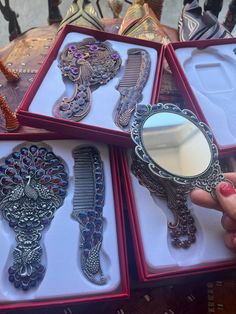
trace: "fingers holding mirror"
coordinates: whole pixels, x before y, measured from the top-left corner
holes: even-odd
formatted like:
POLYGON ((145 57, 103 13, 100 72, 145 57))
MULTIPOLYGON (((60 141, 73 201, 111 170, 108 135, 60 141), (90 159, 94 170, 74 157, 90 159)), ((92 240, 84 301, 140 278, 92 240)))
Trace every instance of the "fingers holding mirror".
MULTIPOLYGON (((175 198, 178 188, 183 188, 189 191, 194 190, 192 193, 192 199, 201 206, 220 209, 222 205, 217 198, 218 189, 215 189, 220 182, 230 180, 230 178, 224 177, 219 164, 217 148, 213 142, 213 137, 208 127, 203 123, 198 120, 194 113, 186 109, 182 110, 177 106, 173 104, 163 104, 159 103, 155 105, 137 105, 131 130, 131 136, 136 145, 135 150, 136 156, 146 167, 150 174, 145 178, 152 178, 152 186, 158 185, 161 179, 164 187, 169 180, 176 188, 171 198, 171 202, 168 201, 168 206, 176 218, 175 226, 183 226, 186 234, 179 230, 175 230, 174 239, 178 245, 174 246, 187 248, 196 240, 188 242, 183 236, 188 236, 191 230, 186 225, 186 214, 191 215, 189 210, 185 201, 175 198)), ((143 179, 139 175, 139 181, 143 183, 143 179)), ((166 195, 169 195, 169 187, 166 191, 166 195)), ((189 218, 194 222, 193 217, 189 218)), ((236 178, 231 181, 236 182, 236 178)))

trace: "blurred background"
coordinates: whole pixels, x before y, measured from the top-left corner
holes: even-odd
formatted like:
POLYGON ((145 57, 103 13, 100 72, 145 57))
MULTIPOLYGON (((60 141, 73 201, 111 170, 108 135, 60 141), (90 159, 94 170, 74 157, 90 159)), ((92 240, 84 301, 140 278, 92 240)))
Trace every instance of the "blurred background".
MULTIPOLYGON (((13 10, 19 15, 18 20, 22 33, 34 27, 46 25, 48 24, 48 0, 10 0, 10 5, 13 10)), ((161 23, 169 26, 177 29, 178 22, 181 12, 183 4, 183 0, 165 0, 161 19, 161 23)), ((8 25, 7 21, 3 17, 0 11, 0 48, 5 46, 9 42, 8 25)), ((108 17, 112 18, 112 12, 109 7, 107 0, 102 0, 98 3, 100 3, 104 17, 108 17)), ((62 0, 59 8, 62 15, 64 17, 69 7, 73 0, 62 0)), ((227 11, 230 0, 224 0, 224 5, 222 10, 219 16, 219 20, 223 22, 227 11)), ((128 6, 126 2, 121 13, 121 16, 124 16, 128 6)), ((204 0, 199 0, 199 4, 203 7, 204 0)), ((96 4, 96 0, 92 0, 91 3, 96 4)), ((234 37, 236 34, 236 29, 233 32, 234 37)), ((1 0, 1 1, 4 6, 4 0, 1 0)))

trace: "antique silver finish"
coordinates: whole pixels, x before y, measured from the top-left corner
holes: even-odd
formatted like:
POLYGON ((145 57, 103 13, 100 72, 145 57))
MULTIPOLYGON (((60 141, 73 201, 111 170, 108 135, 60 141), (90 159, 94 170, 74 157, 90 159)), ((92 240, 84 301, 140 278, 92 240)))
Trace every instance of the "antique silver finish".
POLYGON ((73 202, 73 209, 72 216, 80 225, 80 243, 81 267, 83 274, 93 283, 99 285, 104 285, 106 281, 101 268, 100 254, 103 238, 103 209, 105 197, 105 185, 103 165, 99 151, 93 146, 77 147, 73 152, 74 162, 75 188, 73 202))
POLYGON ((115 108, 114 114, 115 118, 114 118, 116 125, 122 129, 122 130, 129 131, 131 118, 133 113, 135 109, 136 104, 142 100, 142 92, 148 80, 150 72, 151 62, 150 55, 146 50, 137 48, 133 48, 128 50, 128 58, 125 65, 125 72, 123 77, 116 88, 120 93, 120 98, 115 108))
POLYGON ((63 77, 72 81, 75 85, 74 92, 71 98, 65 97, 54 106, 53 111, 54 116, 58 118, 68 119, 74 121, 79 121, 87 115, 90 109, 92 102, 92 92, 99 87, 106 84, 113 78, 114 78, 121 65, 121 58, 117 51, 113 50, 111 46, 108 42, 100 42, 93 38, 87 38, 78 43, 72 43, 66 46, 66 47, 60 56, 59 68, 60 67, 63 77))
POLYGON ((68 183, 68 179, 64 161, 53 153, 47 146, 40 144, 41 146, 24 144, 25 146, 15 149, 14 152, 4 159, 0 165, 0 208, 2 215, 16 234, 16 240, 17 244, 13 252, 13 265, 8 269, 9 277, 9 281, 17 288, 27 290, 38 285, 43 278, 45 273, 45 267, 41 263, 41 259, 43 252, 40 242, 43 229, 49 225, 54 216, 55 211, 62 205, 65 197, 68 183))
POLYGON ((187 206, 187 196, 190 191, 195 188, 200 188, 210 193, 215 197, 215 187, 220 181, 229 181, 224 178, 219 162, 217 149, 213 141, 212 135, 208 127, 202 122, 198 121, 197 117, 191 111, 186 109, 182 110, 176 105, 168 103, 166 104, 159 103, 155 105, 137 105, 131 130, 131 136, 136 145, 132 165, 132 171, 142 185, 148 188, 150 192, 160 197, 164 197, 167 201, 168 206, 173 213, 174 221, 168 223, 169 232, 173 246, 177 248, 189 248, 196 240, 196 229, 193 218, 187 206))
POLYGON ((151 195, 153 194, 156 196, 166 199, 168 206, 171 211, 173 215, 173 221, 168 223, 169 234, 171 239, 171 244, 176 248, 182 248, 186 249, 190 247, 196 240, 196 234, 197 230, 195 224, 194 218, 188 208, 187 203, 187 196, 190 190, 189 186, 179 185, 169 180, 166 180, 156 176, 148 167, 147 163, 145 163, 136 155, 132 153, 132 161, 131 168, 132 172, 137 178, 140 184, 146 187, 150 191, 151 195))
MULTIPOLYGON (((167 103, 167 104, 159 103, 155 105, 137 105, 137 109, 134 122, 132 126, 131 135, 133 140, 136 144, 135 151, 138 157, 146 163, 147 163, 151 172, 160 177, 166 179, 173 181, 175 183, 183 185, 189 185, 192 189, 197 187, 205 190, 213 194, 215 188, 218 183, 225 179, 220 167, 218 159, 218 152, 213 140, 212 134, 206 124, 199 122, 196 116, 191 111, 186 109, 182 110, 176 105, 167 103), (149 118, 161 113, 168 113, 171 115, 176 115, 182 117, 190 122, 195 128, 199 130, 201 134, 208 146, 209 154, 209 160, 206 160, 200 174, 199 172, 192 175, 177 175, 166 168, 161 167, 150 155, 146 150, 143 135, 143 126, 149 118)), ((190 162, 189 161, 186 157, 186 162, 190 162)))

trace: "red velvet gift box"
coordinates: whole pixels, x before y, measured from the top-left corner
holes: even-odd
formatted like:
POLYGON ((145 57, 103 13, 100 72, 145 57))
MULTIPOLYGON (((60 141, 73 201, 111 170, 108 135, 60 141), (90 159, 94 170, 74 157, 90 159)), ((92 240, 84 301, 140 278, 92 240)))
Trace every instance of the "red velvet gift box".
POLYGON ((196 242, 186 249, 182 248, 177 248, 172 245, 167 223, 173 222, 173 215, 167 205, 167 200, 152 194, 147 188, 142 185, 132 172, 132 154, 131 150, 120 149, 120 161, 121 171, 124 182, 124 187, 128 210, 132 237, 135 254, 138 273, 140 281, 145 282, 179 278, 183 278, 235 268, 235 254, 226 247, 223 239, 224 231, 221 225, 222 212, 205 208, 192 204, 188 201, 188 206, 194 218, 197 230, 196 235, 196 242))
POLYGON ((43 250, 43 258, 41 262, 46 268, 45 275, 39 285, 26 291, 16 289, 8 279, 8 268, 12 265, 13 259, 12 253, 16 245, 15 235, 3 216, 0 222, 1 226, 0 239, 2 253, 0 260, 0 268, 2 281, 0 287, 0 311, 15 309, 22 309, 72 305, 83 302, 102 301, 124 298, 129 296, 129 281, 123 211, 123 206, 121 192, 121 180, 119 173, 116 149, 111 146, 75 139, 61 139, 59 135, 46 132, 36 133, 28 132, 18 139, 14 136, 6 135, 1 135, 1 165, 7 157, 13 152, 32 145, 48 147, 65 162, 69 177, 69 184, 67 194, 61 207, 55 212, 54 217, 49 227, 42 232, 43 236, 41 243, 43 250), (107 281, 104 285, 99 286, 89 281, 83 274, 81 270, 79 245, 80 233, 79 223, 70 218, 73 208, 72 202, 74 187, 74 178, 72 151, 76 147, 83 147, 86 146, 96 147, 100 153, 103 164, 105 177, 105 203, 103 211, 104 223, 103 230, 103 242, 101 252, 101 266, 107 281))
POLYGON ((168 61, 177 84, 184 98, 186 107, 193 111, 197 115, 199 119, 207 124, 211 130, 220 155, 231 154, 236 150, 236 139, 235 120, 234 118, 236 113, 234 100, 236 95, 235 81, 236 65, 236 55, 235 53, 236 41, 235 37, 228 39, 204 40, 176 43, 172 43, 168 45, 165 51, 165 55, 168 61))
POLYGON ((164 48, 163 45, 149 41, 122 36, 69 25, 67 25, 58 35, 44 62, 41 67, 29 89, 22 101, 17 114, 21 124, 49 130, 59 132, 66 135, 113 144, 126 146, 130 146, 131 142, 129 133, 120 129, 113 121, 114 109, 119 99, 120 95, 116 87, 122 77, 122 70, 124 74, 125 61, 127 57, 127 51, 131 48, 143 48, 149 52, 151 60, 151 66, 149 78, 143 90, 143 97, 142 101, 146 103, 153 103, 157 98, 159 92, 162 67, 163 52, 164 48), (89 37, 93 37, 100 41, 108 41, 117 52, 121 55, 122 63, 121 68, 117 76, 106 84, 100 87, 92 93, 93 102, 89 114, 79 122, 54 117, 52 112, 55 104, 66 93, 71 93, 71 86, 66 86, 63 81, 60 69, 58 67, 58 62, 60 53, 65 45, 71 43, 80 41, 89 37))

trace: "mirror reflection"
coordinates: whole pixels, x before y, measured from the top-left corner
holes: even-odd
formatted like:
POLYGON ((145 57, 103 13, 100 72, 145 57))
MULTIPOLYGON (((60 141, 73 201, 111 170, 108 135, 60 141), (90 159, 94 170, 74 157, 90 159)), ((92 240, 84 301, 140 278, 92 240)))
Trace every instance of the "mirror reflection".
POLYGON ((212 156, 209 144, 206 138, 199 128, 192 122, 179 114, 166 112, 152 114, 145 122, 142 131, 142 138, 143 144, 147 152, 154 162, 162 168, 172 174, 177 176, 186 177, 197 176, 205 171, 208 167, 210 165, 212 156))

